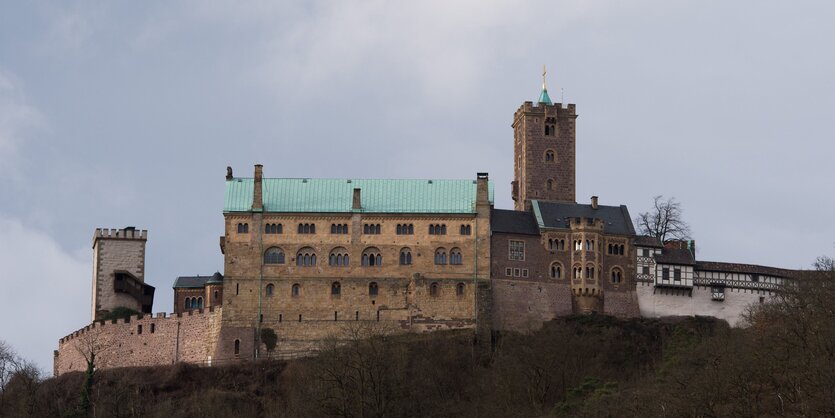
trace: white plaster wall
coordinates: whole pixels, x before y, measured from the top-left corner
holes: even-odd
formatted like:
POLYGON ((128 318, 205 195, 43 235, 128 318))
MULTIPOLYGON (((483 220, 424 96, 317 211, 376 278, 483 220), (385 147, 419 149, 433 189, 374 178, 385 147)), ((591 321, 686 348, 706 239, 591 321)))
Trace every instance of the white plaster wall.
POLYGON ((758 304, 762 295, 767 302, 772 296, 768 293, 759 293, 728 288, 725 289, 725 301, 712 301, 710 287, 694 287, 691 298, 684 293, 676 294, 664 294, 660 292, 653 294, 654 286, 640 283, 636 286, 641 316, 646 317, 679 316, 710 316, 725 320, 732 326, 742 326, 742 315, 748 305, 758 304))

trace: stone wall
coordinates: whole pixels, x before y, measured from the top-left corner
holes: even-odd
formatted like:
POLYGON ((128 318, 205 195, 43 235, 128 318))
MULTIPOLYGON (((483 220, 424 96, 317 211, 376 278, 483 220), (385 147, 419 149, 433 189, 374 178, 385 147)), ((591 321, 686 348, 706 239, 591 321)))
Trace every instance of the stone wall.
POLYGON ((566 283, 555 283, 515 280, 493 279, 492 283, 493 323, 494 329, 502 331, 515 331, 524 332, 539 329, 545 321, 572 314, 572 294, 570 285, 566 283))
POLYGON ((98 369, 120 367, 166 365, 181 361, 193 363, 203 363, 213 356, 221 322, 221 309, 194 311, 180 315, 173 315, 166 317, 165 313, 155 315, 133 316, 128 320, 120 319, 115 322, 96 322, 73 333, 59 340, 59 346, 54 355, 54 372, 55 376, 72 371, 82 371, 86 369, 86 362, 83 353, 89 353, 90 347, 94 347, 96 352, 96 365, 98 369))
POLYGON ((634 290, 627 290, 625 291, 611 291, 604 293, 603 313, 622 318, 632 318, 641 316, 637 292, 634 290))
POLYGON ((743 326, 742 316, 747 306, 769 300, 773 294, 767 291, 761 291, 726 288, 724 301, 713 301, 710 287, 697 286, 692 289, 692 297, 689 290, 677 290, 657 288, 651 284, 640 283, 637 287, 637 293, 641 315, 645 317, 680 316, 711 316, 725 320, 732 326, 743 326))

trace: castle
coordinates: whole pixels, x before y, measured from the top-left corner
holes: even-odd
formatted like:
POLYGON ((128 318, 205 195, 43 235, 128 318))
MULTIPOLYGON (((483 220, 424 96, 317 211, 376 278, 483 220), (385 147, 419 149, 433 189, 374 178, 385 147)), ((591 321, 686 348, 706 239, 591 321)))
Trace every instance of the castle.
POLYGON ((208 365, 274 355, 282 358, 312 354, 324 340, 339 335, 349 323, 372 323, 391 333, 470 329, 479 341, 489 341, 494 332, 534 330, 544 322, 563 315, 595 312, 621 317, 683 315, 712 315, 736 324, 747 304, 764 302, 797 272, 760 266, 696 261, 693 241, 662 244, 657 238, 637 235, 626 205, 604 206, 595 195, 585 204, 576 203, 575 177, 576 105, 552 103, 544 83, 538 102, 524 102, 513 115, 514 161, 513 210, 494 209, 492 184, 486 172, 466 180, 436 180, 265 178, 262 165, 256 165, 252 178, 237 177, 227 167, 223 232, 219 244, 224 257, 224 273, 178 277, 174 283, 174 313, 150 315, 154 288, 144 283, 144 252, 148 233, 131 228, 94 232, 93 323, 61 339, 54 356, 54 374, 85 369, 84 350, 96 346, 98 368, 169 364, 181 361, 208 365), (260 337, 260 329, 274 329, 279 339, 274 353, 268 353, 260 337), (143 314, 108 322, 100 319, 118 307, 131 308, 143 314))

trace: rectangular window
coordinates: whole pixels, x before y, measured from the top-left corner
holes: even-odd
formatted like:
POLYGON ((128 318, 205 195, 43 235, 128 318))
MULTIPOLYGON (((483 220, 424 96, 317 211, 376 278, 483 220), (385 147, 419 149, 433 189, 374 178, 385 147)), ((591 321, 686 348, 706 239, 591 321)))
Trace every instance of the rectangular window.
POLYGON ((667 267, 663 267, 662 270, 662 279, 665 280, 669 280, 669 268, 667 267))
POLYGON ((507 277, 511 277, 512 275, 512 268, 508 267, 507 269, 506 267, 506 275, 507 277))
POLYGON ((519 277, 520 275, 520 269, 518 268, 514 268, 513 272, 513 276, 515 277, 519 277))
POLYGON ((509 260, 524 261, 525 259, 525 242, 517 240, 509 240, 509 260))
POLYGON ((522 277, 528 277, 528 269, 522 269, 521 274, 522 272, 522 277))
POLYGON ((647 257, 649 257, 650 253, 649 249, 644 248, 643 250, 642 248, 642 256, 647 257))
POLYGON ((649 275, 649 266, 642 266, 642 274, 647 275, 649 275))
POLYGON ((724 292, 725 290, 724 286, 712 286, 712 300, 717 301, 724 301, 725 296, 724 292))
POLYGON ((674 280, 676 281, 680 281, 681 279, 681 269, 677 268, 675 268, 674 271, 674 280))

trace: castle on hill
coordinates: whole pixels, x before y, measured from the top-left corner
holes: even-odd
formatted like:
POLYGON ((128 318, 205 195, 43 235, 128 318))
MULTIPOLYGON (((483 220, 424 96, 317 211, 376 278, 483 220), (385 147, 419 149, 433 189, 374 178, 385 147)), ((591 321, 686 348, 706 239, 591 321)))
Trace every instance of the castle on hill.
POLYGON ((347 325, 365 322, 391 333, 467 329, 483 343, 499 332, 534 330, 550 319, 572 314, 599 313, 621 317, 687 315, 711 315, 737 324, 746 306, 767 301, 785 281, 796 277, 796 271, 751 265, 698 261, 693 241, 661 243, 657 238, 637 235, 626 205, 603 205, 595 195, 585 203, 576 203, 576 105, 551 102, 544 81, 538 102, 524 102, 513 115, 514 178, 512 184, 513 210, 493 208, 493 186, 486 172, 465 180, 321 179, 264 177, 262 165, 256 165, 252 177, 238 177, 227 167, 223 234, 219 240, 225 271, 203 276, 185 276, 175 279, 173 314, 151 314, 155 288, 144 282, 144 257, 148 231, 133 229, 96 229, 93 239, 94 263, 91 324, 61 339, 54 355, 54 375, 85 368, 84 347, 98 343, 98 368, 169 364, 181 361, 206 365, 271 356, 287 357, 313 354, 324 340, 341 334, 347 325), (274 353, 268 353, 259 336, 263 328, 274 329, 279 339, 274 353), (101 320, 118 308, 129 308, 142 313, 127 319, 101 320))

